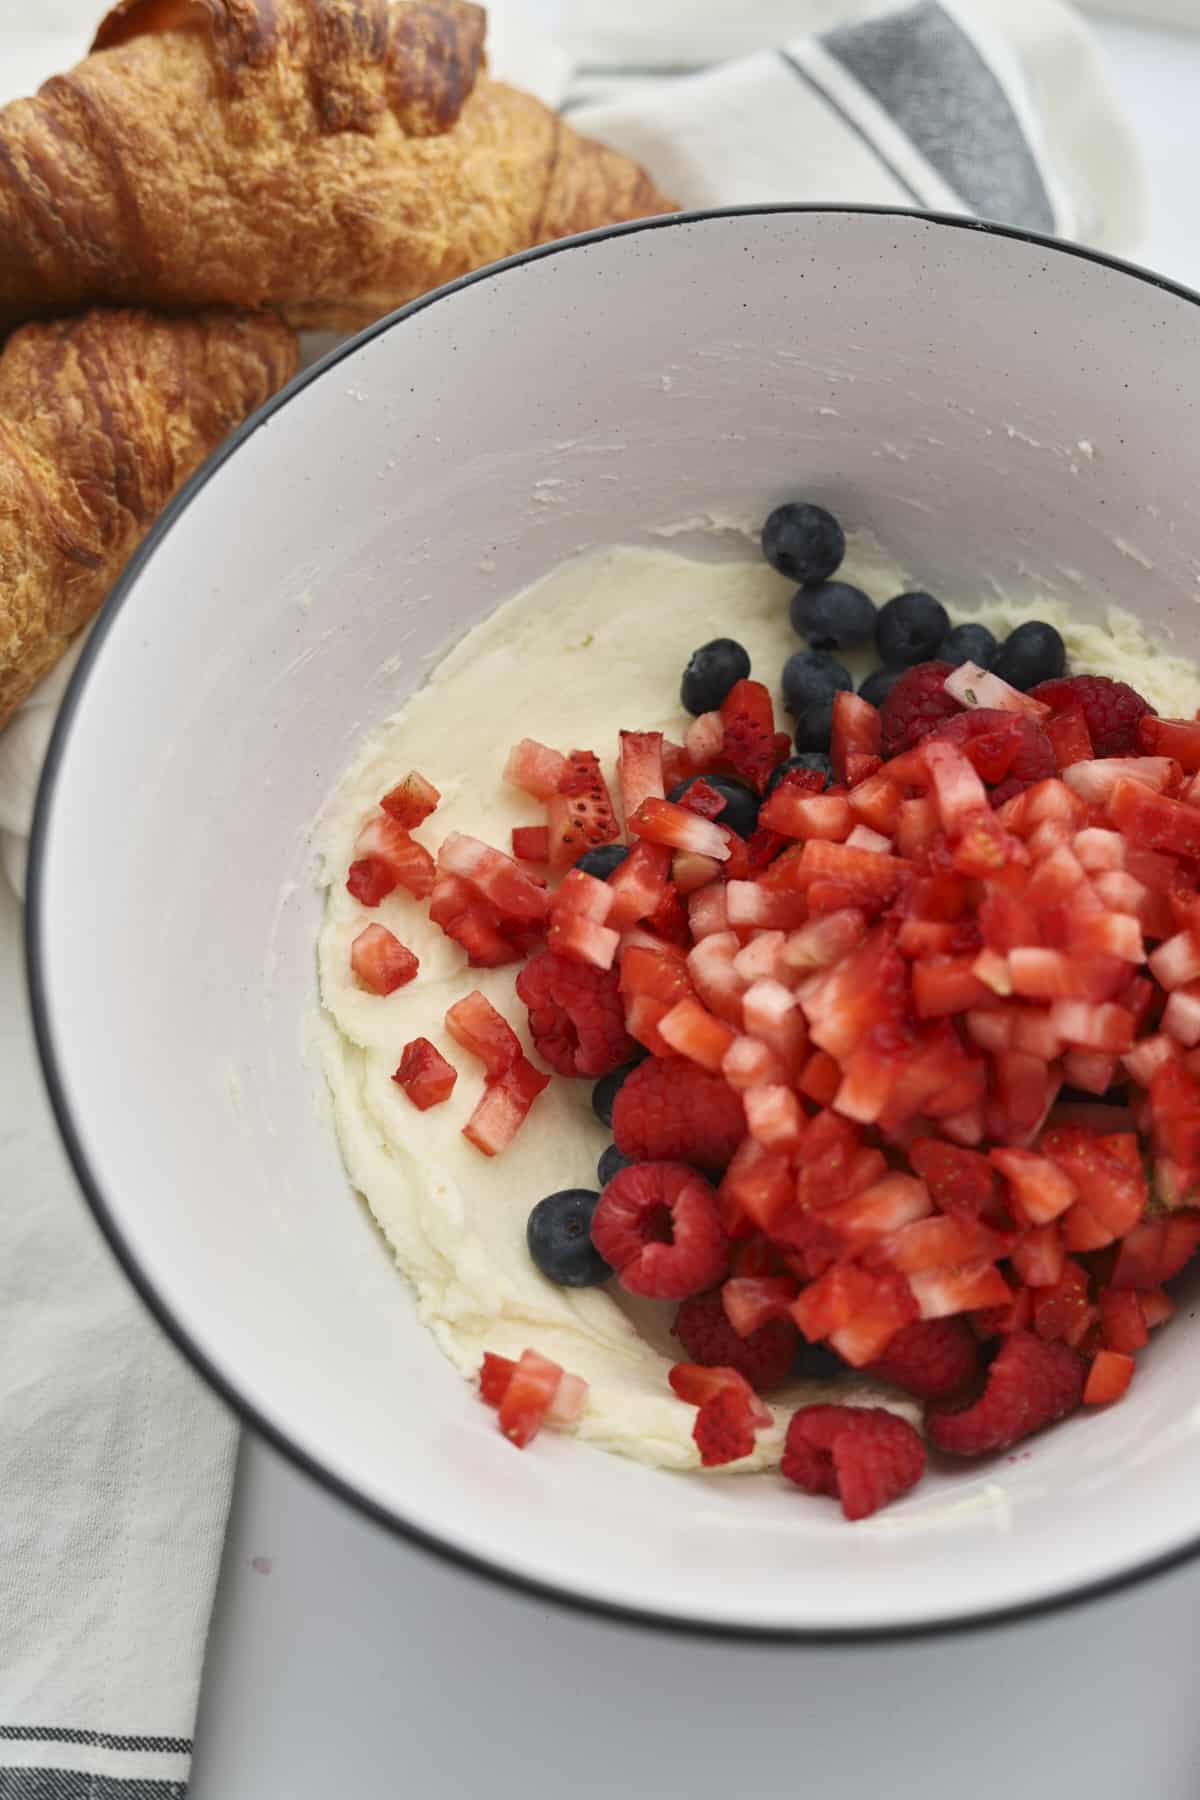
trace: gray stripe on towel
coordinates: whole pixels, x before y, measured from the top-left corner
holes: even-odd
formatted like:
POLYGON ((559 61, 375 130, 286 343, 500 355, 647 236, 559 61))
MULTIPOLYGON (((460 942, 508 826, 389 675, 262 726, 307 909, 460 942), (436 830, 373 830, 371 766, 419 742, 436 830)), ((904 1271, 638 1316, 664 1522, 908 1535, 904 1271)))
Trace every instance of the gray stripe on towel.
POLYGON ((185 1800, 186 1783, 174 1781, 127 1779, 94 1775, 82 1770, 23 1768, 0 1768, 0 1800, 185 1800))
POLYGON ((921 0, 908 10, 859 25, 834 29, 820 39, 826 50, 867 90, 953 190, 977 213, 1002 223, 1053 233, 1058 224, 1038 164, 1001 83, 968 36, 936 0, 921 0))

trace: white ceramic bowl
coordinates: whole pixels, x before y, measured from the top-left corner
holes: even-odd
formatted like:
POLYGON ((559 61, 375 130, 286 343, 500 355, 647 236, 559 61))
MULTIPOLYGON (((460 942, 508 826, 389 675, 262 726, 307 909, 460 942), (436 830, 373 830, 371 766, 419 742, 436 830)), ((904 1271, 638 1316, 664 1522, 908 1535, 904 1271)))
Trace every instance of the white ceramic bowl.
POLYGON ((977 596, 992 583, 1055 592, 1091 613, 1116 600, 1188 645, 1200 582, 1200 318, 1196 298, 1136 271, 1026 237, 907 214, 774 210, 665 220, 555 245, 435 293, 356 340, 260 414, 173 507, 125 579, 88 647, 60 723, 40 801, 29 913, 32 981, 41 1050, 65 1142, 96 1213, 143 1296, 212 1382, 262 1430, 335 1489, 431 1548, 520 1585, 652 1621, 728 1632, 857 1635, 973 1622, 1078 1597, 1193 1553, 1200 1538, 1200 1364, 1186 1318, 1156 1341, 1127 1404, 1055 1429, 1008 1458, 931 1477, 904 1503, 855 1528, 777 1481, 661 1474, 551 1435, 517 1455, 415 1318, 407 1291, 349 1190, 304 1046, 319 908, 308 842, 311 821, 364 733, 418 684, 440 650, 502 599, 574 551, 715 511, 758 515, 796 491, 827 502, 852 526, 870 526, 914 576, 950 595, 977 596))

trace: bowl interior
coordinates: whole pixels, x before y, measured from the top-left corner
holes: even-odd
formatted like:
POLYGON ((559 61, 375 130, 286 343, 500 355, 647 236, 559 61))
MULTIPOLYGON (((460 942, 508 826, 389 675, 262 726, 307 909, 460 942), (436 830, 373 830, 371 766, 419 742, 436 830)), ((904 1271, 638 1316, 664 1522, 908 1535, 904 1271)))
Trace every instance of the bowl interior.
POLYGON ((44 795, 31 912, 35 993, 46 1066, 78 1169, 146 1293, 224 1389, 317 1470, 413 1531, 497 1570, 579 1599, 664 1619, 751 1630, 887 1630, 972 1618, 1069 1594, 1179 1551, 1200 1533, 1200 1380, 1186 1320, 1156 1343, 1129 1402, 1104 1416, 1075 1420, 1004 1460, 928 1480, 906 1503, 855 1529, 773 1482, 660 1474, 552 1436, 517 1456, 427 1334, 342 1171, 309 1047, 318 912, 309 830, 364 732, 396 708, 444 648, 500 600, 576 551, 690 523, 751 521, 800 490, 884 543, 914 578, 952 596, 1049 592, 1095 617, 1116 601, 1189 649, 1200 577, 1195 393, 1200 389, 1200 313, 1192 299, 1117 267, 1023 238, 905 215, 769 211, 651 224, 539 253, 435 296, 358 342, 276 408, 195 487, 133 571, 95 640, 61 726, 44 795))

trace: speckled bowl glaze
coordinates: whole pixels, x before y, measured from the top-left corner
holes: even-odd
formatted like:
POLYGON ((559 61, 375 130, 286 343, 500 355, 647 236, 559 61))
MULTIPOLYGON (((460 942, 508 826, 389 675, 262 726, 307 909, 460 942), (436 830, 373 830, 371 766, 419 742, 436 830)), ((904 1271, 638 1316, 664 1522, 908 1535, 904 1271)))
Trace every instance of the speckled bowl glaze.
POLYGON ((1082 252, 965 223, 897 213, 773 210, 677 218, 552 246, 433 294, 342 348, 254 419, 175 504, 125 578, 87 649, 59 725, 40 801, 29 913, 31 975, 41 1052, 67 1148, 104 1229, 150 1306, 213 1383, 276 1443, 338 1491, 436 1552, 564 1600, 663 1625, 745 1634, 862 1636, 975 1623, 1084 1596, 1192 1554, 1200 1543, 1200 1364, 1186 1315, 1156 1341, 1127 1404, 1068 1424, 987 1465, 933 1473, 904 1503, 855 1528, 774 1478, 718 1479, 662 1474, 551 1435, 517 1455, 415 1317, 407 1291, 348 1188, 306 1045, 319 906, 309 843, 311 823, 364 732, 394 709, 444 647, 502 599, 583 546, 625 541, 689 520, 758 516, 800 491, 877 536, 917 580, 954 595, 1046 589, 1095 616, 1117 601, 1187 649, 1200 590, 1200 312, 1196 296, 1082 252))

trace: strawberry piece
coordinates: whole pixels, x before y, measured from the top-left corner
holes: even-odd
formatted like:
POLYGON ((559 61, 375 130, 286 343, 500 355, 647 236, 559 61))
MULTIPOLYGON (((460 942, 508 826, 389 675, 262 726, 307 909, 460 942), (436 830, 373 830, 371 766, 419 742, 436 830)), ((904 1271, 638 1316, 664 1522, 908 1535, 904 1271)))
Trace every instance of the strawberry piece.
POLYGON ((1081 1265, 1073 1259, 1067 1257, 1057 1281, 1033 1295, 1031 1323, 1038 1336, 1048 1341, 1059 1339, 1074 1343, 1082 1334, 1090 1317, 1089 1285, 1087 1276, 1081 1265))
POLYGON ((799 1148, 806 1120, 796 1095, 788 1086, 767 1083, 753 1086, 746 1090, 743 1097, 749 1133, 767 1148, 791 1153, 799 1148))
POLYGON ((932 1205, 924 1183, 898 1172, 886 1172, 849 1197, 816 1210, 803 1211, 798 1219, 782 1227, 793 1243, 803 1243, 808 1251, 828 1252, 832 1259, 857 1254, 931 1213, 932 1205))
POLYGON ((825 1051, 814 1051, 805 1064, 797 1083, 800 1093, 822 1107, 831 1105, 841 1083, 841 1073, 838 1064, 825 1051))
POLYGON ((645 931, 683 950, 691 946, 692 940, 686 908, 674 886, 668 885, 657 908, 643 921, 645 931))
POLYGON ((663 752, 664 786, 666 792, 670 792, 673 788, 696 772, 686 751, 682 746, 664 738, 662 748, 663 752))
POLYGON ((349 867, 346 884, 347 890, 365 907, 375 907, 397 886, 397 879, 388 865, 374 856, 354 860, 349 867))
POLYGON ((710 769, 722 758, 724 750, 724 727, 721 714, 715 711, 699 715, 692 721, 685 735, 685 750, 689 763, 689 773, 710 769))
POLYGON ((1076 1127, 1060 1127, 1046 1132, 1041 1139, 1041 1151, 1069 1176, 1079 1198, 1064 1220, 1064 1239, 1069 1249, 1095 1249, 1125 1235, 1141 1218, 1149 1194, 1135 1139, 1131 1133, 1127 1144, 1117 1135, 1104 1137, 1076 1127), (1127 1154, 1130 1144, 1133 1150, 1132 1162, 1127 1154))
POLYGON ((997 1147, 989 1152, 990 1161, 1011 1183, 1016 1204, 1023 1218, 1035 1227, 1047 1224, 1059 1217, 1075 1204, 1079 1194, 1069 1173, 1048 1158, 1023 1149, 997 1147))
POLYGON ((1058 769, 1064 770, 1074 764, 1092 759, 1095 754, 1083 709, 1079 707, 1052 716, 1044 722, 1045 734, 1051 745, 1058 769))
POLYGON ((722 1179, 719 1191, 723 1219, 731 1236, 755 1229, 766 1231, 774 1229, 778 1220, 794 1204, 796 1188, 789 1155, 769 1149, 748 1135, 733 1155, 722 1179))
POLYGON ((761 793, 778 760, 773 708, 769 690, 761 683, 746 678, 735 683, 721 704, 720 715, 723 731, 722 754, 738 775, 761 793))
POLYGON ((548 914, 550 897, 544 885, 522 870, 511 857, 467 834, 450 833, 439 849, 438 868, 442 873, 455 876, 473 886, 504 919, 520 923, 543 921, 548 914))
POLYGON ((1032 690, 1032 698, 1049 707, 1054 715, 1082 711, 1095 756, 1100 758, 1136 754, 1140 743, 1140 721, 1153 710, 1129 685, 1106 677, 1089 675, 1058 679, 1042 683, 1032 690))
POLYGON ((1110 1282, 1114 1289, 1154 1289, 1178 1274, 1191 1259, 1200 1245, 1200 1212, 1185 1210, 1166 1218, 1143 1221, 1131 1229, 1119 1244, 1110 1282))
POLYGON ((549 831, 544 825, 531 827, 514 827, 511 836, 513 856, 522 860, 545 865, 549 859, 549 831))
POLYGON ((687 971, 698 992, 712 1013, 735 1027, 742 1022, 742 997, 748 983, 736 966, 740 948, 738 937, 732 930, 707 935, 687 955, 687 971))
POLYGON ((540 935, 541 925, 502 920, 498 911, 483 899, 471 884, 454 875, 442 875, 436 882, 430 900, 429 913, 431 921, 467 951, 471 966, 492 967, 523 960, 540 935))
POLYGON ((852 692, 835 694, 833 703, 830 754, 835 780, 845 783, 849 777, 850 758, 879 758, 882 744, 882 722, 878 709, 852 692))
POLYGON ((1152 1288, 1140 1291, 1138 1295, 1139 1301, 1146 1326, 1152 1330, 1164 1323, 1172 1316, 1175 1310, 1174 1304, 1162 1288, 1152 1288))
POLYGON ((509 1024, 480 991, 475 990, 451 1006, 444 1015, 446 1028, 457 1043, 482 1062, 488 1075, 495 1078, 507 1072, 522 1056, 521 1043, 509 1024))
POLYGON ((767 1323, 783 1319, 794 1332, 789 1309, 796 1297, 797 1283, 791 1276, 742 1276, 730 1277, 721 1288, 721 1301, 725 1316, 739 1338, 747 1339, 767 1323))
POLYGON ((1110 1349, 1130 1354, 1144 1347, 1149 1342, 1149 1330, 1141 1300, 1136 1291, 1104 1287, 1098 1294, 1101 1332, 1105 1346, 1110 1349))
POLYGON ((484 1154, 491 1157, 501 1153, 516 1136, 538 1095, 549 1085, 550 1077, 538 1070, 522 1054, 504 1073, 487 1081, 484 1093, 463 1130, 463 1135, 484 1154))
POLYGON ((1051 708, 1031 695, 1020 692, 995 675, 967 662, 954 669, 945 682, 946 693, 957 699, 962 706, 1024 714, 1039 720, 1049 715, 1051 708))
POLYGON ((633 1057, 637 1049, 627 1030, 616 969, 604 970, 573 961, 547 950, 534 957, 517 976, 516 992, 528 1009, 530 1032, 539 1055, 560 1075, 594 1077, 609 1073, 633 1057))
POLYGON ((607 922, 611 928, 622 931, 654 915, 666 897, 672 860, 669 850, 663 846, 640 842, 634 845, 625 859, 609 877, 607 883, 615 895, 607 922))
POLYGON ((802 895, 793 892, 779 891, 758 882, 731 880, 725 884, 725 905, 729 925, 734 928, 780 930, 790 930, 803 923, 809 911, 809 906, 802 895))
POLYGON ((1169 992, 1186 985, 1200 978, 1200 943, 1189 929, 1177 933, 1158 946, 1148 959, 1148 966, 1159 986, 1169 992))
POLYGON ((1128 1075, 1141 1087, 1149 1089, 1156 1073, 1163 1067, 1179 1060, 1179 1047, 1173 1039, 1163 1034, 1157 1034, 1140 1040, 1133 1050, 1124 1054, 1121 1061, 1128 1075))
POLYGON ((955 1268, 935 1268, 923 1270, 907 1277, 922 1320, 938 1319, 956 1314, 1005 1305, 1011 1302, 1012 1292, 1004 1278, 992 1262, 982 1260, 955 1268))
POLYGON ((664 799, 649 798, 644 800, 628 821, 630 831, 636 836, 654 844, 706 856, 720 863, 728 861, 730 853, 729 835, 724 828, 686 808, 664 799))
POLYGON ((1200 982, 1194 982, 1184 987, 1180 987, 1171 993, 1162 1017, 1163 1031, 1179 1044, 1187 1048, 1192 1048, 1200 1043, 1200 982))
POLYGON ((972 1457, 1005 1449, 1076 1410, 1083 1396, 1084 1366, 1080 1358, 1063 1344, 1045 1342, 1030 1333, 1019 1332, 1007 1337, 990 1367, 983 1395, 970 1407, 956 1411, 932 1411, 926 1415, 926 1430, 935 1447, 950 1454, 972 1457))
POLYGON ((659 1033, 672 1052, 687 1058, 701 1067, 715 1073, 720 1071, 724 1057, 735 1041, 737 1033, 711 1014, 695 999, 690 997, 679 1001, 658 1023, 659 1033))
POLYGON ((613 1108, 613 1132, 618 1151, 639 1161, 688 1162, 710 1172, 726 1168, 746 1133, 745 1115, 741 1097, 721 1078, 681 1058, 653 1059, 640 1063, 620 1087, 613 1108))
POLYGON ((918 1018, 931 1019, 966 1012, 986 998, 989 991, 973 972, 974 955, 959 956, 939 956, 915 965, 912 972, 912 993, 914 1009, 918 1018))
POLYGON ((498 1409, 508 1388, 511 1378, 517 1367, 516 1361, 490 1352, 484 1352, 479 1378, 480 1394, 485 1403, 498 1409))
POLYGON ((567 872, 549 904, 549 916, 552 921, 560 921, 570 916, 580 915, 599 924, 604 924, 612 909, 615 895, 609 885, 577 867, 567 872))
POLYGON ((892 835, 897 831, 903 797, 903 789, 889 778, 886 767, 854 785, 849 796, 851 808, 858 820, 885 835, 892 835))
POLYGON ((518 1448, 525 1448, 542 1428, 563 1376, 562 1367, 531 1350, 525 1350, 512 1370, 499 1405, 499 1424, 501 1432, 518 1448))
POLYGON ((733 961, 735 973, 748 985, 760 979, 775 981, 785 986, 794 979, 793 971, 784 959, 785 934, 781 931, 762 931, 735 954, 733 961))
MULTIPOLYGON (((1118 780, 1108 802, 1108 814, 1130 842, 1141 848, 1191 858, 1200 857, 1200 809, 1152 792, 1136 781, 1118 780)), ((1131 873, 1137 874, 1137 869, 1128 864, 1131 873)))
POLYGON ((891 1340, 881 1358, 869 1366, 868 1372, 924 1400, 931 1401, 953 1399, 973 1386, 979 1371, 979 1356, 976 1337, 962 1317, 948 1317, 935 1320, 919 1320, 901 1328, 891 1340))
POLYGON ((679 896, 688 898, 716 881, 721 871, 721 865, 713 859, 688 852, 679 852, 671 860, 670 881, 679 896))
POLYGON ((1057 1224, 1051 1223, 1029 1231, 1013 1245, 1010 1254, 1014 1272, 1027 1287, 1042 1288, 1055 1286, 1061 1278, 1065 1267, 1065 1252, 1057 1224))
POLYGON ((995 1176, 987 1158, 979 1153, 931 1138, 917 1138, 908 1147, 907 1154, 910 1164, 926 1185, 936 1206, 945 1213, 977 1218, 989 1215, 993 1210, 996 1188, 995 1176))
POLYGON ((1165 757, 1176 761, 1186 773, 1193 774, 1200 771, 1200 724, 1194 720, 1163 720, 1147 712, 1137 722, 1137 746, 1145 755, 1165 757))
POLYGON ((1082 1396, 1083 1404, 1088 1406, 1109 1404, 1121 1398, 1129 1386, 1134 1373, 1135 1365, 1133 1356, 1110 1349, 1101 1349, 1095 1356, 1088 1373, 1082 1396))
POLYGON ((646 798, 665 798, 666 789, 663 756, 663 734, 659 732, 633 732, 622 730, 619 735, 618 777, 621 789, 622 803, 626 818, 630 818, 646 798))
POLYGON ((761 978, 746 989, 742 999, 742 1013, 746 1032, 768 1046, 792 1074, 798 1072, 806 1057, 808 1046, 805 1020, 794 995, 782 983, 761 978))
POLYGON ((416 978, 419 967, 419 959, 386 928, 378 924, 370 924, 352 941, 350 957, 352 971, 361 986, 374 995, 387 996, 416 978))
POLYGON ((568 772, 568 759, 559 752, 528 738, 523 738, 512 748, 501 775, 504 781, 541 800, 546 800, 559 792, 561 783, 568 772))
POLYGON ((1189 1171, 1195 1171, 1200 1164, 1200 1086, 1195 1077, 1177 1061, 1162 1064, 1153 1076, 1149 1088, 1151 1125, 1155 1149, 1161 1156, 1169 1158, 1189 1171))
POLYGON ((772 1316, 742 1335, 731 1326, 722 1299, 723 1289, 713 1289, 684 1300, 676 1315, 673 1331, 692 1362, 711 1367, 730 1366, 759 1393, 783 1384, 790 1376, 798 1342, 797 1329, 788 1317, 772 1316))
POLYGON ((453 1090, 458 1077, 457 1071, 426 1037, 418 1037, 405 1046, 400 1063, 392 1078, 402 1088, 416 1107, 423 1111, 445 1101, 453 1090))
POLYGON ((931 1269, 955 1269, 981 1262, 992 1262, 1007 1249, 1007 1241, 968 1214, 924 1217, 886 1238, 878 1248, 876 1255, 905 1275, 917 1275, 931 1269))
POLYGON ((806 973, 829 967, 840 961, 860 944, 867 934, 867 918, 861 910, 850 908, 824 915, 788 935, 783 952, 783 960, 789 969, 806 973))
POLYGON ((432 893, 437 872, 433 858, 427 850, 412 839, 407 831, 387 815, 381 813, 366 824, 360 832, 355 845, 355 858, 383 863, 393 877, 393 885, 398 884, 418 898, 426 898, 432 893))
POLYGON ((897 1331, 917 1317, 917 1306, 905 1278, 889 1270, 869 1270, 843 1262, 835 1265, 803 1291, 790 1311, 809 1342, 827 1338, 842 1357, 856 1368, 877 1361, 897 1331))
POLYGON ((410 830, 424 822, 436 809, 442 799, 439 790, 416 770, 409 773, 380 800, 380 807, 403 828, 410 830))
POLYGON ((602 1192, 592 1219, 592 1241, 600 1255, 612 1266, 621 1285, 629 1291, 652 1298, 682 1300, 719 1282, 728 1271, 729 1243, 719 1217, 716 1192, 696 1169, 680 1162, 638 1162, 619 1171, 602 1192))
POLYGON ((743 1394, 757 1427, 768 1427, 772 1422, 772 1415, 768 1406, 756 1395, 743 1375, 732 1366, 709 1366, 699 1362, 674 1364, 668 1373, 668 1380, 673 1392, 684 1402, 698 1407, 725 1391, 731 1390, 743 1394))
POLYGON ((737 1037, 723 1059, 721 1073, 728 1084, 742 1094, 753 1087, 786 1084, 789 1072, 769 1046, 745 1035, 737 1037))
POLYGON ((846 795, 803 793, 785 782, 778 786, 763 805, 759 818, 766 828, 786 838, 842 842, 849 836, 855 824, 855 816, 846 795))
POLYGON ((1140 785, 1157 794, 1176 787, 1179 773, 1178 765, 1168 758, 1136 757, 1099 759, 1073 765, 1064 772, 1063 780, 1089 806, 1098 807, 1108 804, 1119 782, 1127 781, 1140 785))
POLYGON ((908 670, 892 686, 881 708, 881 751, 886 760, 914 748, 947 720, 961 712, 960 702, 946 691, 946 679, 951 673, 951 665, 931 660, 908 670))
POLYGON ((1059 1001, 1050 1010, 1050 1025, 1062 1042, 1075 1048, 1118 1055, 1132 1047, 1134 1038, 1134 1023, 1132 1015, 1122 1007, 1114 1003, 1096 1005, 1081 1001, 1059 1001))
POLYGON ((926 742, 943 741, 956 744, 991 790, 990 800, 993 807, 1001 806, 1018 794, 1056 774, 1058 766, 1051 741, 1037 720, 1023 714, 979 708, 959 714, 940 727, 926 742))
POLYGON ((571 866, 588 850, 613 841, 620 835, 609 791, 596 756, 592 752, 575 750, 568 755, 566 772, 561 775, 556 792, 546 799, 551 869, 561 869, 571 866))
POLYGON ((856 951, 831 969, 804 982, 798 997, 809 1024, 810 1036, 817 1046, 839 1060, 849 1056, 873 1026, 894 1024, 907 1010, 909 991, 908 968, 887 931, 877 927, 856 951))
POLYGON ((839 1498, 844 1516, 851 1521, 865 1518, 910 1490, 924 1474, 927 1453, 919 1435, 907 1421, 882 1408, 819 1405, 798 1409, 789 1426, 780 1472, 808 1493, 839 1498))
POLYGON ((612 969, 620 942, 620 934, 580 914, 572 914, 550 925, 547 935, 547 950, 562 958, 588 965, 601 971, 608 971, 612 969))
POLYGON ((894 899, 911 867, 903 858, 855 849, 831 842, 811 841, 805 844, 798 864, 796 886, 807 887, 819 880, 830 880, 845 884, 865 910, 876 910, 894 899))

